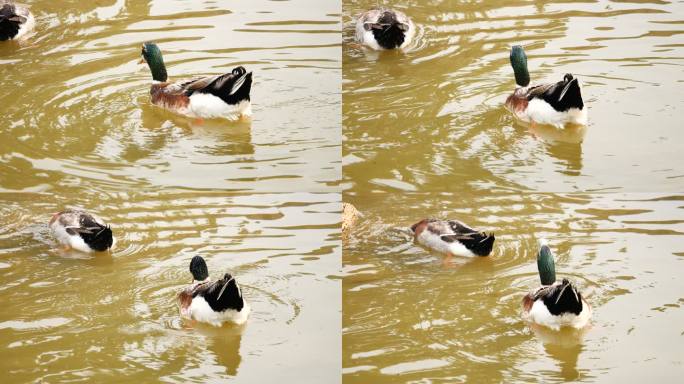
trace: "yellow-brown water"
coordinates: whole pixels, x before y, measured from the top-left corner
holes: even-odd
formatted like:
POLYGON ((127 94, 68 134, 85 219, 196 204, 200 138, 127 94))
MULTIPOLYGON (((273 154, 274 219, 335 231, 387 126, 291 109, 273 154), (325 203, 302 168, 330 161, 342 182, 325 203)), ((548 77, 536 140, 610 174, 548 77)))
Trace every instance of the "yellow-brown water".
MULTIPOLYGON (((684 6, 667 2, 483 2, 416 1, 393 3, 411 15, 420 28, 420 40, 407 52, 369 52, 348 43, 343 50, 343 197, 363 214, 343 248, 343 379, 344 383, 449 382, 639 382, 648 380, 675 381, 684 373, 684 282, 684 167, 682 117, 682 18, 684 6), (524 44, 533 81, 559 81, 567 71, 582 79, 590 123, 586 129, 558 130, 540 127, 534 131, 512 119, 502 104, 515 85, 508 57, 511 45, 524 44), (575 280, 594 308, 593 325, 583 336, 566 332, 555 334, 530 328, 520 320, 520 298, 539 283, 535 261, 538 239, 547 237, 555 254, 557 274, 575 280), (451 267, 442 266, 442 257, 413 244, 406 227, 427 216, 458 218, 479 229, 495 232, 497 239, 490 258, 457 259, 451 267)), ((353 42, 353 17, 377 1, 344 1, 344 43, 353 42)))
POLYGON ((111 1, 84 2, 29 1, 38 21, 35 35, 26 43, 0 43, 1 84, 0 159, 0 366, 5 382, 123 381, 214 382, 234 377, 241 382, 335 382, 340 380, 340 297, 338 273, 341 253, 339 231, 340 127, 340 3, 336 1, 111 1), (138 63, 142 41, 156 40, 162 50, 171 79, 220 74, 242 64, 254 73, 252 121, 235 124, 207 121, 202 124, 161 111, 149 103, 150 72, 138 63), (174 295, 192 279, 187 269, 190 258, 198 254, 206 258, 213 278, 229 271, 237 277, 254 312, 246 326, 217 328, 188 325, 179 319, 174 295), (111 255, 89 255, 59 251, 46 226, 51 214, 68 206, 84 207, 108 219, 119 241, 111 255))

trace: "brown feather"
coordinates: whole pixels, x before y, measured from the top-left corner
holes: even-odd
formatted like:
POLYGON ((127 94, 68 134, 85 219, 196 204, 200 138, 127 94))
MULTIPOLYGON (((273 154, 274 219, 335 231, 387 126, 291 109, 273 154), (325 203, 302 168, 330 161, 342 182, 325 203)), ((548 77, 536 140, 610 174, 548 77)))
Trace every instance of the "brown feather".
POLYGON ((424 219, 411 226, 411 230, 414 232, 414 236, 416 237, 420 235, 426 228, 428 224, 428 219, 424 219))
POLYGON ((59 213, 55 213, 51 218, 49 222, 49 225, 52 225, 59 217, 61 212, 57 212, 59 213))
POLYGON ((182 310, 184 310, 188 308, 191 304, 192 300, 192 290, 190 289, 186 289, 179 293, 178 298, 179 305, 182 310))
POLYGON ((506 107, 512 112, 522 112, 527 108, 528 104, 528 100, 525 95, 516 91, 508 97, 505 103, 506 107))
POLYGON ((523 311, 527 313, 528 312, 530 311, 535 301, 531 294, 528 294, 523 297, 522 306, 523 304, 523 311))
POLYGON ((188 96, 185 93, 185 87, 179 86, 175 84, 165 83, 161 83, 157 84, 153 84, 150 91, 152 103, 161 107, 172 110, 176 110, 188 107, 190 101, 188 96))

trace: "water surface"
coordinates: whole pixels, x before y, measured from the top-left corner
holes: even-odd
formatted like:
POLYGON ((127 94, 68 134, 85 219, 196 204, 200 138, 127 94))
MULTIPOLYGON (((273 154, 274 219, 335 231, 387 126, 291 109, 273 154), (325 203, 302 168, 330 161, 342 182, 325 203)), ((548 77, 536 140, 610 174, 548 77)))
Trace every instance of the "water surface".
POLYGON ((25 44, 0 44, 2 71, 0 142, 0 292, 0 366, 13 382, 72 381, 121 382, 123 377, 136 381, 203 382, 232 379, 243 382, 285 380, 303 382, 340 381, 340 281, 333 276, 339 271, 340 87, 340 3, 297 0, 291 1, 166 1, 30 2, 38 21, 35 36, 25 44), (160 44, 171 80, 226 73, 239 64, 254 72, 252 120, 234 124, 218 121, 197 122, 162 111, 149 103, 150 70, 138 63, 142 42, 153 40, 160 44), (236 276, 254 310, 245 327, 202 327, 180 321, 174 295, 189 282, 188 261, 196 254, 206 257, 213 278, 229 271, 236 276), (111 255, 90 255, 59 251, 45 226, 52 213, 69 206, 86 208, 103 216, 119 238, 111 255))
MULTIPOLYGON (((395 3, 419 24, 422 37, 406 52, 370 52, 348 43, 343 50, 343 197, 365 215, 344 246, 343 315, 343 381, 348 383, 445 382, 616 382, 654 380, 673 381, 684 373, 683 286, 679 275, 684 267, 684 168, 682 119, 682 5, 665 2, 464 2, 428 1, 395 3), (534 130, 514 120, 502 106, 515 84, 508 57, 512 44, 523 44, 527 50, 532 81, 559 81, 566 72, 581 78, 590 119, 588 127, 563 130, 541 127, 534 130), (557 273, 576 281, 594 308, 594 324, 582 335, 568 333, 552 334, 528 327, 520 318, 520 300, 539 283, 535 262, 539 238, 547 238, 556 255, 557 273), (456 259, 452 266, 442 266, 442 257, 414 244, 406 227, 427 216, 458 218, 497 237, 492 257, 477 259, 456 259)), ((343 6, 344 43, 353 42, 353 17, 378 2, 346 1, 343 6)))

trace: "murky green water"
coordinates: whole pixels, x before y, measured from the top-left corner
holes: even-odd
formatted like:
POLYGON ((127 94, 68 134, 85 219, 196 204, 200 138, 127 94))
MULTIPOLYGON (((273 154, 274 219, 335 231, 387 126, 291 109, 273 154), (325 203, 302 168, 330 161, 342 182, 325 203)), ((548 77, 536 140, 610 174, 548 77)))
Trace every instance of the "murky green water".
MULTIPOLYGON (((676 381, 684 371, 683 339, 684 289, 680 275, 684 267, 684 167, 682 117, 682 18, 684 6, 667 2, 461 2, 425 1, 403 6, 421 28, 422 39, 409 52, 368 52, 348 44, 343 51, 343 199, 354 204, 364 215, 345 244, 343 259, 343 381, 347 383, 446 382, 627 382, 651 380, 676 381), (586 129, 559 131, 542 127, 534 131, 512 119, 502 104, 515 85, 507 57, 511 44, 525 44, 533 81, 557 81, 568 71, 583 79, 590 124, 586 129), (534 332, 520 320, 520 299, 539 283, 535 262, 538 238, 548 238, 555 253, 558 274, 576 280, 594 308, 593 326, 581 337, 534 332), (497 239, 491 258, 458 259, 450 269, 441 265, 442 257, 413 244, 405 228, 427 216, 458 218, 480 229, 495 232, 497 239)), ((343 8, 344 42, 353 41, 353 16, 377 3, 373 1, 345 1, 343 8)))
POLYGON ((8 382, 123 381, 210 382, 234 378, 241 382, 293 381, 318 383, 340 381, 340 282, 336 277, 341 253, 339 232, 340 126, 340 3, 335 1, 294 0, 290 1, 162 1, 30 2, 37 19, 36 35, 26 44, 0 43, 2 121, 0 125, 0 276, 0 366, 8 382), (172 79, 224 73, 241 64, 254 72, 252 121, 238 124, 206 121, 202 124, 161 111, 149 103, 150 70, 138 64, 141 43, 152 39, 160 45, 172 79), (190 327, 179 320, 174 296, 191 278, 187 269, 190 258, 198 253, 206 258, 213 277, 229 271, 236 275, 254 311, 244 328, 190 327), (69 205, 95 211, 110 222, 119 241, 111 256, 59 252, 45 225, 53 213, 69 205))

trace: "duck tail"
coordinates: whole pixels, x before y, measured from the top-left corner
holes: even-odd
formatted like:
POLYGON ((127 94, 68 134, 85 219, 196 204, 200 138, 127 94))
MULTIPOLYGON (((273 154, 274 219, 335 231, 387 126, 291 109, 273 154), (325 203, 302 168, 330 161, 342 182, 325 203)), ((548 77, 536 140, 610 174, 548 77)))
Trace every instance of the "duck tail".
POLYGON ((574 286, 567 279, 563 279, 562 283, 553 287, 544 299, 544 303, 549 311, 554 315, 561 315, 565 313, 571 313, 577 315, 581 313, 583 309, 582 296, 574 286))
POLYGON ((221 312, 230 309, 240 311, 244 306, 244 300, 242 296, 242 293, 235 279, 227 272, 222 279, 218 280, 208 287, 203 296, 213 310, 217 312, 221 312))
POLYGON ((113 243, 113 233, 110 226, 100 226, 98 230, 81 232, 80 235, 83 239, 86 244, 87 244, 93 249, 97 251, 105 251, 112 247, 113 243))
POLYGON ((0 9, 0 41, 12 39, 14 37, 18 34, 20 27, 26 20, 26 19, 16 14, 16 10, 14 5, 10 3, 4 3, 0 9))
POLYGON ((483 232, 479 233, 475 233, 469 236, 469 238, 463 239, 459 239, 460 242, 473 253, 479 256, 487 256, 491 253, 495 239, 494 234, 488 234, 483 232))
POLYGON ((569 82, 563 87, 561 92, 557 101, 560 106, 561 110, 566 110, 570 108, 576 108, 581 110, 584 106, 583 100, 581 92, 581 86, 578 78, 574 77, 570 74, 566 74, 564 78, 569 79, 569 82))
POLYGON ((217 78, 204 90, 217 96, 227 103, 230 104, 236 104, 245 100, 250 102, 250 94, 252 82, 252 72, 247 72, 245 68, 240 66, 233 69, 231 72, 217 78))

